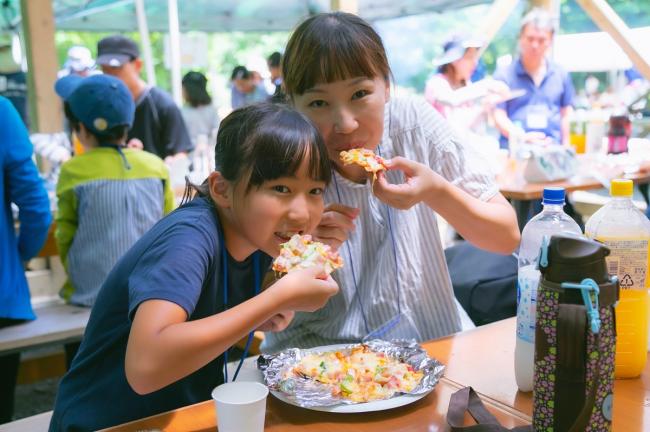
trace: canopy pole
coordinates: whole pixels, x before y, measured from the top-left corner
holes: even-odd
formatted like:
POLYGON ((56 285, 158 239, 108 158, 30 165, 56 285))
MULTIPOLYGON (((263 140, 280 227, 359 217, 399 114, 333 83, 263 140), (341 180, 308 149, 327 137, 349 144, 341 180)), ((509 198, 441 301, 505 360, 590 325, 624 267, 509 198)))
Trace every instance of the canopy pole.
POLYGON ((331 10, 336 11, 346 12, 354 14, 358 14, 358 0, 330 0, 331 10))
POLYGON ((156 85, 156 79, 154 67, 153 58, 147 20, 144 0, 135 0, 136 11, 138 27, 141 41, 145 66, 147 81, 149 85, 154 86, 156 85))
POLYGON ((644 58, 634 42, 629 28, 610 6, 603 0, 577 0, 577 2, 596 24, 602 30, 608 33, 627 55, 645 79, 650 80, 650 64, 648 60, 644 58))
POLYGON ((481 55, 487 48, 495 36, 505 23, 512 12, 517 7, 518 0, 496 0, 491 5, 487 15, 486 19, 482 20, 483 23, 480 27, 476 35, 481 37, 483 44, 482 48, 479 50, 481 55))
POLYGON ((182 105, 181 69, 180 58, 180 38, 177 0, 168 0, 169 39, 170 43, 171 71, 172 96, 177 105, 182 105))

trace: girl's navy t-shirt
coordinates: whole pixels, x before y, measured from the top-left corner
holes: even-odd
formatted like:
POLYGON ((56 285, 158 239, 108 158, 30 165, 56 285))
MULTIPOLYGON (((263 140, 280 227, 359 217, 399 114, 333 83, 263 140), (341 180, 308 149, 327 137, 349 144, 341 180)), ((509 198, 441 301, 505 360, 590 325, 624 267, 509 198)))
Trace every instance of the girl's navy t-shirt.
MULTIPOLYGON (((160 299, 176 303, 186 311, 189 320, 197 320, 224 311, 223 286, 218 229, 219 220, 215 209, 207 198, 197 198, 161 220, 134 245, 118 262, 105 281, 94 306, 78 353, 59 387, 49 431, 97 430, 207 400, 211 397, 212 389, 223 382, 223 355, 192 374, 158 391, 140 396, 131 389, 125 377, 125 354, 132 321, 138 306, 145 300, 160 299)), ((229 308, 254 296, 253 256, 240 263, 228 256, 229 296, 229 308)), ((268 268, 272 259, 263 253, 260 262, 262 275, 268 268)))

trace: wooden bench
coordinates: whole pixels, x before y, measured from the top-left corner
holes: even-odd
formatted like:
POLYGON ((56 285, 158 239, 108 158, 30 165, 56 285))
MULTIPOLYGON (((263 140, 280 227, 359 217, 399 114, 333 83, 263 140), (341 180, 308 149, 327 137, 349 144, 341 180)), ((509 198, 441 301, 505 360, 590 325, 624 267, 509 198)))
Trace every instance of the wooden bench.
POLYGON ((48 429, 53 411, 49 411, 43 413, 0 425, 0 432, 14 432, 37 431, 47 431, 48 429))
MULTIPOLYGON (((81 340, 90 314, 90 309, 64 304, 60 301, 53 304, 35 308, 37 319, 33 321, 0 329, 0 354, 6 354, 41 347, 46 345, 63 344, 81 340)), ((56 227, 55 223, 51 224, 45 244, 37 256, 43 258, 47 258, 58 255, 54 234, 56 227)), ((263 332, 256 332, 249 351, 251 355, 260 353, 259 346, 263 338, 263 332)), ((245 347, 246 337, 236 344, 241 349, 245 347)))
POLYGON ((63 344, 81 340, 90 315, 90 309, 61 303, 56 303, 51 305, 35 308, 36 320, 0 329, 0 354, 8 354, 55 344, 63 344))

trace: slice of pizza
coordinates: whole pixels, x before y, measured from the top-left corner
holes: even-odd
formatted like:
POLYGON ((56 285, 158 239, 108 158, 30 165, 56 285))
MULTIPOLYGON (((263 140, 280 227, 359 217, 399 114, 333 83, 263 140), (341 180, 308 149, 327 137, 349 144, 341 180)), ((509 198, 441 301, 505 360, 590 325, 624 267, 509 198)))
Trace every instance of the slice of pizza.
POLYGON ((373 181, 376 180, 377 173, 386 169, 383 158, 370 150, 361 148, 358 148, 347 151, 340 151, 340 158, 345 165, 356 164, 364 168, 368 172, 373 172, 373 181))
POLYGON ((274 260, 272 268, 275 271, 281 273, 287 273, 295 269, 305 268, 320 264, 328 275, 335 270, 343 266, 343 261, 339 254, 331 249, 331 247, 320 242, 313 241, 311 235, 306 235, 294 234, 288 242, 282 244, 279 256, 274 260))

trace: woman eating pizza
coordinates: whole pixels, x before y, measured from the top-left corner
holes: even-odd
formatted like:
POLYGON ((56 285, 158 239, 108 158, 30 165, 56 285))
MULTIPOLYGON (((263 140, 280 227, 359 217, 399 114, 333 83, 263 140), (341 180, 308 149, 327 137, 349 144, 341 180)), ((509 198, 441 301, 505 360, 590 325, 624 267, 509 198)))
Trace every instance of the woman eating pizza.
POLYGON ((390 89, 391 72, 381 39, 368 23, 355 15, 338 12, 311 16, 298 26, 289 40, 283 59, 284 89, 290 104, 312 120, 322 135, 333 167, 332 182, 323 197, 328 206, 314 237, 338 249, 346 266, 334 273, 341 291, 329 300, 325 307, 314 313, 298 313, 285 331, 267 335, 261 349, 271 352, 294 346, 307 347, 359 341, 370 338, 407 337, 422 341, 444 336, 461 330, 461 315, 465 313, 455 300, 437 226, 437 214, 445 218, 461 236, 478 247, 494 252, 510 254, 519 243, 519 234, 515 213, 498 189, 485 160, 459 139, 442 117, 424 99, 393 97, 390 89), (349 152, 356 149, 372 150, 383 167, 367 169, 355 163, 348 164, 349 152))

